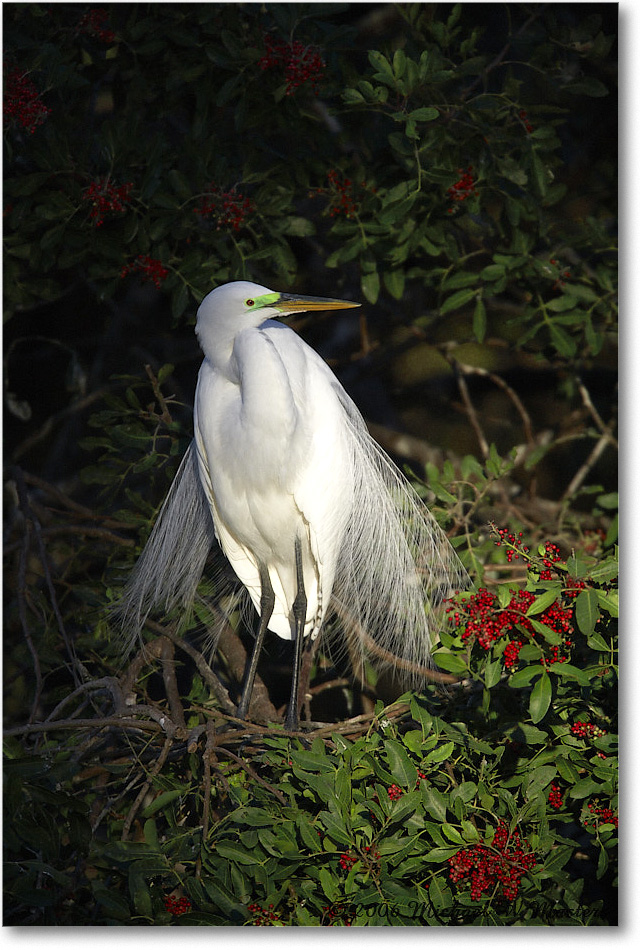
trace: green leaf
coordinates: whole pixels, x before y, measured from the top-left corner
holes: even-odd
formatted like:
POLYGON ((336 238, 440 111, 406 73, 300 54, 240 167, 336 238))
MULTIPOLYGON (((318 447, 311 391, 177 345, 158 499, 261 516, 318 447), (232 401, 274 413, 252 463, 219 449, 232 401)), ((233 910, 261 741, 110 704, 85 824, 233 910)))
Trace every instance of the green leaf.
POLYGON ((521 688, 527 686, 535 676, 541 673, 541 665, 528 666, 518 670, 509 677, 509 686, 513 688, 521 688))
POLYGON ((560 355, 566 357, 573 357, 576 352, 576 345, 573 339, 557 324, 551 323, 549 327, 552 343, 560 355))
POLYGON ((143 818, 147 818, 154 814, 181 796, 185 795, 186 789, 175 789, 162 792, 142 811, 143 818))
POLYGON ((618 590, 611 590, 605 593, 605 592, 598 590, 597 594, 599 605, 614 617, 619 617, 619 594, 618 590))
POLYGON ((380 280, 378 272, 375 270, 369 273, 362 273, 361 278, 361 290, 368 303, 373 304, 377 301, 380 290, 380 280))
POLYGON ((537 796, 556 778, 558 773, 556 767, 552 765, 542 765, 533 770, 529 770, 524 780, 526 795, 529 799, 537 796))
POLYGON ((576 298, 565 293, 561 296, 559 296, 547 302, 546 308, 555 312, 562 312, 571 309, 576 306, 577 302, 576 298))
POLYGON ((299 237, 306 237, 316 234, 316 229, 314 223, 306 218, 298 216, 287 216, 285 223, 284 233, 299 237))
POLYGON ((420 787, 423 801, 427 812, 440 823, 445 821, 448 804, 448 796, 429 785, 428 783, 422 782, 420 787))
POLYGON ((599 80, 594 77, 588 76, 576 81, 563 86, 564 91, 579 95, 586 95, 590 97, 602 97, 609 94, 608 88, 599 80))
POLYGON ((549 708, 552 697, 552 689, 551 678, 547 672, 544 671, 533 687, 530 698, 529 707, 529 713, 531 718, 534 723, 540 722, 546 714, 549 708))
POLYGON ((353 845, 353 841, 348 832, 345 825, 335 813, 325 811, 319 813, 319 818, 327 830, 328 836, 339 845, 349 847, 353 845))
POLYGON ((481 296, 478 294, 473 315, 473 332, 478 343, 483 343, 486 333, 487 322, 485 305, 481 296))
POLYGON ((405 271, 401 269, 384 272, 383 278, 385 287, 394 299, 399 300, 402 298, 405 285, 405 271))
POLYGON ((433 654, 434 662, 442 669, 457 674, 463 674, 467 672, 467 666, 464 660, 458 655, 446 651, 438 650, 433 654))
POLYGON ((545 197, 548 183, 546 170, 536 150, 534 148, 531 153, 531 161, 533 176, 533 182, 537 193, 541 197, 545 197))
POLYGON ((433 107, 421 107, 411 111, 408 117, 416 121, 431 121, 439 117, 439 111, 433 107))
POLYGON ((495 661, 488 663, 484 672, 484 681, 487 689, 491 689, 499 683, 502 675, 502 662, 500 658, 495 661))
POLYGON ((335 767, 331 757, 327 755, 303 750, 304 751, 296 751, 292 752, 290 757, 293 763, 303 769, 316 772, 333 772, 335 767))
POLYGON ((450 906, 446 898, 447 893, 450 897, 450 892, 444 888, 441 882, 437 877, 433 877, 430 883, 429 890, 429 898, 433 908, 437 911, 445 910, 449 906, 450 906))
POLYGON ((333 902, 339 898, 339 890, 334 878, 326 868, 321 868, 319 871, 319 879, 324 893, 327 898, 333 902))
POLYGON ((467 303, 475 296, 476 292, 474 289, 468 288, 463 288, 446 298, 440 307, 440 312, 443 314, 450 312, 464 306, 467 303))
POLYGON ((441 825, 441 830, 445 838, 459 845, 464 846, 466 842, 457 828, 455 828, 451 823, 446 822, 441 825))
POLYGON ((364 95, 356 89, 352 88, 348 88, 343 91, 342 97, 345 103, 349 105, 360 105, 365 103, 364 95))
POLYGON ((402 787, 414 789, 417 779, 417 767, 413 763, 405 749, 401 743, 395 740, 387 740, 385 744, 385 752, 390 771, 396 783, 402 787))
POLYGON ((544 611, 558 599, 560 591, 556 588, 552 588, 537 596, 525 613, 527 617, 532 617, 544 611))
POLYGON ((575 615, 580 630, 586 637, 593 633, 596 623, 599 618, 598 593, 594 588, 584 588, 579 593, 576 599, 575 606, 575 615))
POLYGON ((500 279, 506 274, 506 268, 504 265, 496 264, 491 264, 483 268, 480 275, 483 280, 488 281, 494 281, 500 279))
POLYGON ((452 755, 454 748, 454 741, 448 741, 442 745, 428 752, 422 761, 424 765, 441 762, 446 760, 452 755))
POLYGON ((225 858, 244 865, 255 865, 257 860, 256 854, 249 853, 238 845, 227 842, 218 842, 216 845, 216 854, 220 855, 225 858))

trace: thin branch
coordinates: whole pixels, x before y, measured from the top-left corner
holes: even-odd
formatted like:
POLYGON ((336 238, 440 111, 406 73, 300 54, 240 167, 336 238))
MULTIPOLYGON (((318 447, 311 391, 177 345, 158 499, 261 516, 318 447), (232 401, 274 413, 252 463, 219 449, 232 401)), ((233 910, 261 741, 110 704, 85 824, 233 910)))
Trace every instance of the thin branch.
POLYGON ((32 657, 35 676, 35 691, 29 718, 29 722, 34 721, 39 703, 43 685, 43 679, 38 654, 32 639, 27 617, 26 594, 26 571, 29 548, 29 538, 30 522, 26 521, 20 556, 18 575, 18 588, 17 592, 18 604, 18 610, 24 638, 32 657))
POLYGON ((106 528, 122 528, 131 530, 131 523, 116 520, 96 512, 78 503, 66 495, 57 487, 36 475, 23 470, 22 474, 25 482, 30 485, 37 488, 83 518, 96 521, 102 521, 106 528))
POLYGON ((605 450, 608 445, 612 443, 612 435, 610 431, 606 431, 600 438, 584 463, 578 470, 566 489, 560 500, 562 505, 572 497, 580 487, 605 450))
POLYGON ((513 388, 498 375, 483 368, 462 363, 458 361, 458 365, 463 372, 470 375, 477 375, 489 379, 505 392, 513 403, 521 418, 524 429, 526 441, 529 447, 533 445, 535 440, 533 434, 532 423, 529 415, 523 403, 513 388))
POLYGON ((178 729, 184 732, 187 730, 183 708, 177 684, 174 657, 174 643, 166 636, 161 643, 161 660, 165 690, 170 707, 171 717, 178 729))
POLYGON ((146 626, 158 633, 169 638, 183 651, 188 654, 194 662, 205 681, 215 694, 218 702, 228 712, 233 715, 235 711, 235 707, 225 689, 210 668, 202 654, 172 630, 152 620, 147 619, 146 626))
POLYGON ((24 455, 40 442, 48 437, 56 424, 63 421, 68 417, 85 409, 103 397, 107 393, 114 389, 115 385, 107 385, 78 400, 59 412, 49 417, 39 430, 24 440, 12 453, 11 461, 15 463, 24 455))
POLYGON ((121 838, 124 842, 127 838, 133 821, 138 811, 152 784, 154 778, 161 770, 166 760, 172 745, 173 740, 167 736, 160 754, 146 781, 139 792, 126 817, 123 827, 121 838))
POLYGON ((206 726, 207 736, 206 746, 203 755, 204 770, 203 789, 203 810, 201 823, 202 827, 202 841, 206 842, 209 828, 211 787, 211 773, 212 759, 215 757, 214 748, 216 741, 216 735, 213 721, 209 721, 206 726))
POLYGON ((590 414, 602 434, 608 436, 610 442, 617 451, 619 448, 618 442, 612 434, 613 423, 607 425, 602 419, 593 403, 589 393, 587 389, 580 378, 576 376, 576 381, 583 404, 590 414))
POLYGON ((287 800, 283 794, 277 789, 259 776, 251 766, 240 757, 230 750, 222 746, 217 744, 217 750, 222 754, 233 760, 247 772, 253 780, 267 789, 278 798, 283 805, 287 805, 287 800))
POLYGON ((503 61, 510 49, 512 44, 544 11, 548 4, 542 4, 522 25, 513 37, 512 35, 491 63, 482 70, 479 73, 469 86, 465 88, 461 95, 460 99, 465 100, 476 87, 494 70, 501 65, 503 61))
POLYGON ((150 364, 145 364, 145 370, 150 380, 154 394, 158 402, 161 409, 161 419, 165 424, 170 425, 173 420, 165 398, 160 389, 160 385, 158 379, 154 373, 150 364))
POLYGON ((471 399, 466 381, 460 365, 456 359, 447 353, 446 357, 453 368, 462 399, 464 403, 469 420, 476 434, 482 455, 484 459, 489 459, 489 446, 471 399))
POLYGON ((63 619, 59 607, 50 570, 48 558, 42 535, 42 530, 39 522, 31 508, 25 483, 22 474, 22 470, 17 466, 13 466, 12 471, 16 484, 20 505, 24 515, 31 523, 33 527, 40 559, 43 569, 46 584, 57 624, 71 662, 71 671, 76 685, 81 684, 77 673, 80 666, 72 644, 68 637, 63 619))
POLYGON ((36 722, 6 729, 3 734, 7 736, 16 736, 34 733, 45 733, 55 730, 101 729, 111 727, 116 727, 120 729, 132 729, 145 732, 159 733, 163 731, 162 727, 156 722, 115 716, 101 718, 87 719, 69 719, 52 722, 36 722))
POLYGON ((61 700, 47 718, 46 722, 55 722, 65 706, 81 695, 85 695, 91 691, 98 691, 103 690, 109 692, 112 698, 114 709, 117 714, 124 711, 128 708, 125 702, 120 682, 116 677, 105 676, 99 679, 90 681, 82 684, 61 700))

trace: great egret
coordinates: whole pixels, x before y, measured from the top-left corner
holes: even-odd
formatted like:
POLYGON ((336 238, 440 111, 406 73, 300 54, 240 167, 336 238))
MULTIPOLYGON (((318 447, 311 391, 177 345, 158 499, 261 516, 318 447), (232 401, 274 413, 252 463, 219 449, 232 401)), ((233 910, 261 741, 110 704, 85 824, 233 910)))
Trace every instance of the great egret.
POLYGON ((429 664, 431 647, 440 625, 442 600, 458 588, 468 586, 468 578, 449 541, 412 488, 368 432, 361 414, 325 362, 292 330, 273 318, 297 312, 358 307, 359 303, 279 293, 251 282, 241 281, 221 285, 204 297, 197 314, 196 332, 205 357, 198 376, 194 414, 194 438, 179 469, 150 538, 125 589, 118 610, 127 628, 139 631, 152 607, 190 606, 212 544, 218 543, 258 612, 259 626, 237 713, 241 719, 247 716, 259 656, 266 629, 295 644, 291 693, 285 724, 290 729, 298 728, 298 685, 304 637, 316 638, 329 612, 335 613, 361 659, 370 653, 397 658, 401 667, 429 664))

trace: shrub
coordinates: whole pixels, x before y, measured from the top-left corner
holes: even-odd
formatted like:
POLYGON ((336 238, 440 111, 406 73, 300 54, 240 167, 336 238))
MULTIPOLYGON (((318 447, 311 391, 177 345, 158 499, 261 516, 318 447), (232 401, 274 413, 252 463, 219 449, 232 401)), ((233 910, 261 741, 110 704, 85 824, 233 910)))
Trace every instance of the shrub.
MULTIPOLYGON (((617 496, 615 488, 617 346, 614 137, 603 133, 614 114, 612 5, 518 7, 406 4, 391 9, 297 4, 61 5, 5 4, 5 384, 7 415, 5 922, 26 924, 531 926, 614 924, 616 869, 617 496), (190 438, 190 404, 199 354, 192 332, 195 307, 214 284, 238 278, 365 301, 359 329, 305 324, 298 328, 322 350, 371 420, 374 434, 402 463, 456 546, 476 586, 452 602, 425 692, 400 696, 386 679, 356 682, 320 650, 313 660, 309 727, 300 737, 285 737, 279 724, 229 730, 235 672, 244 657, 240 621, 210 665, 196 634, 215 614, 204 579, 196 615, 181 640, 170 617, 149 623, 147 647, 125 662, 105 612, 141 548, 190 438)), ((268 663, 259 670, 272 720, 280 704, 277 677, 268 663)))

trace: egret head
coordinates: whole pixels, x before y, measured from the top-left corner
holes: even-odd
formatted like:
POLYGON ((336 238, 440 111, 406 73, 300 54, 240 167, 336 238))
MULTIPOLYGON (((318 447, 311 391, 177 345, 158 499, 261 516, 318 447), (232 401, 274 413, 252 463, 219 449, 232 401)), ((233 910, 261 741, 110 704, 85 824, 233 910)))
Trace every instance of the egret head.
POLYGON ((284 317, 292 313, 316 310, 331 310, 357 307, 361 304, 332 298, 325 298, 275 292, 264 286, 247 281, 235 281, 217 287, 204 298, 197 312, 196 333, 202 348, 208 358, 216 362, 229 356, 235 335, 244 329, 261 326, 267 320, 284 317))
POLYGON ((236 329, 252 326, 259 326, 266 320, 292 313, 316 310, 346 309, 359 306, 361 304, 337 299, 307 296, 275 292, 266 287, 247 281, 235 281, 217 287, 204 298, 197 313, 197 333, 201 332, 198 327, 215 322, 221 326, 232 320, 236 329))

